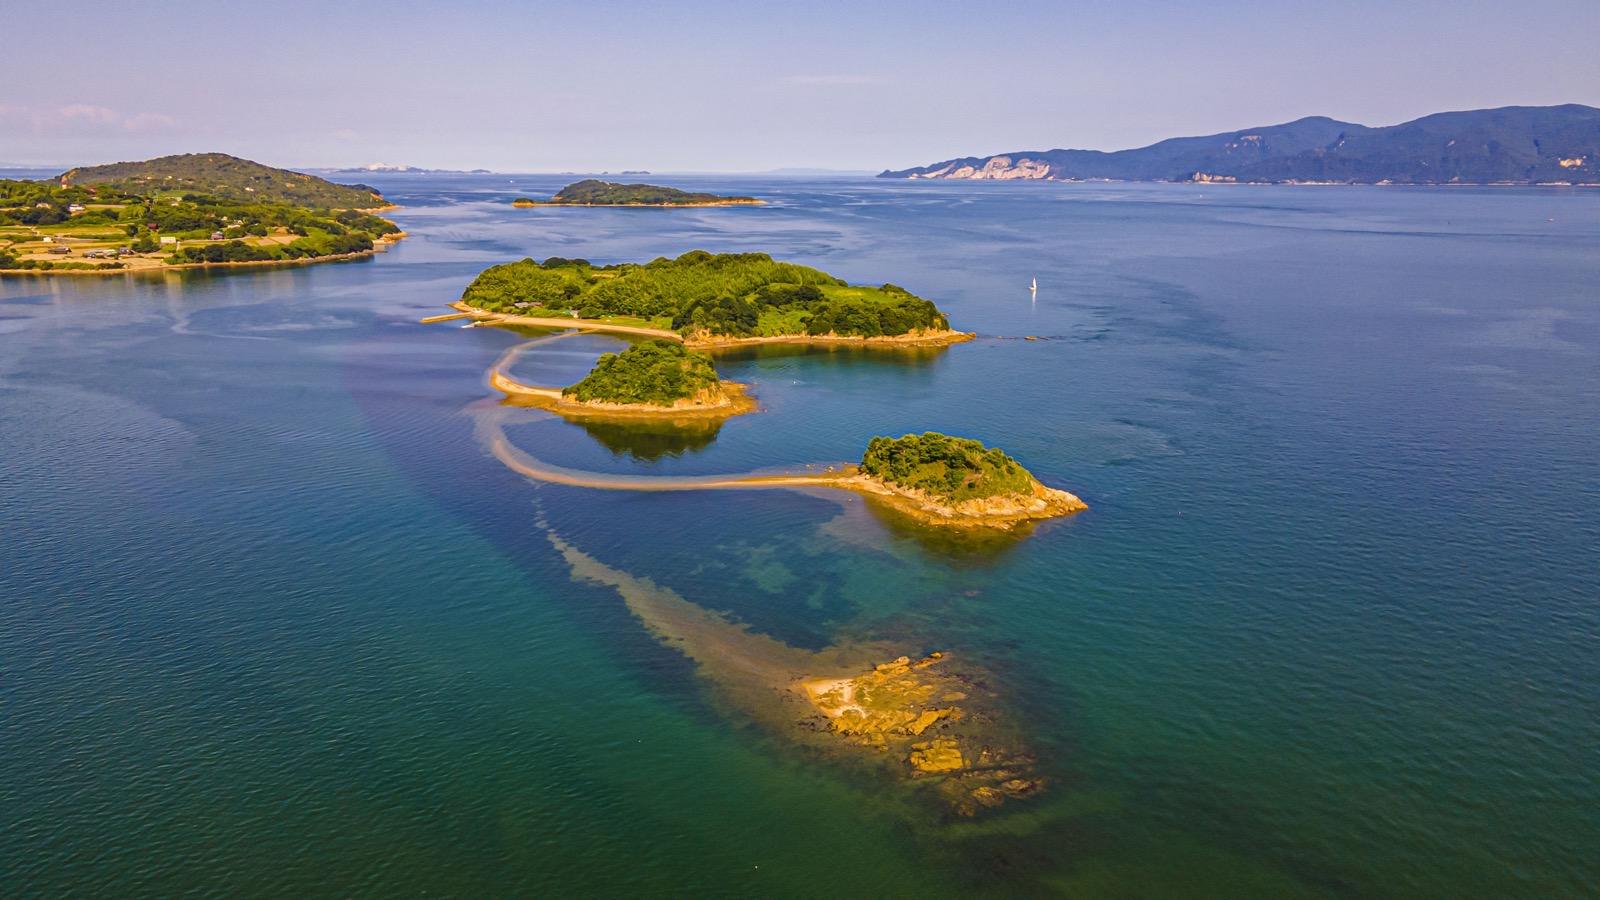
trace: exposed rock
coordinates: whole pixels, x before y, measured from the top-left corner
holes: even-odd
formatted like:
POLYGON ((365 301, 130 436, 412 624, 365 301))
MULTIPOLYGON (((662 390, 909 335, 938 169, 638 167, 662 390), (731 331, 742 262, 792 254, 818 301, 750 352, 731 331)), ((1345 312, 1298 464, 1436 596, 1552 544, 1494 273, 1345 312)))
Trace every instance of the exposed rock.
POLYGON ((827 722, 823 732, 834 734, 851 745, 886 753, 893 752, 910 778, 941 783, 936 792, 965 816, 1035 792, 1039 783, 1022 777, 1033 761, 1025 753, 997 748, 995 742, 1000 736, 981 722, 970 722, 969 709, 956 703, 969 700, 970 683, 964 678, 943 669, 947 656, 937 652, 916 661, 902 655, 853 677, 819 678, 800 682, 800 690, 827 722))
POLYGON ((946 739, 938 739, 930 742, 921 742, 912 745, 913 749, 909 756, 908 761, 917 774, 936 774, 952 772, 965 768, 966 764, 957 741, 946 739))
POLYGON ((949 502, 920 490, 889 483, 863 473, 841 480, 841 485, 862 493, 876 496, 889 506, 928 524, 956 527, 981 527, 1005 530, 1024 522, 1048 519, 1077 513, 1089 508, 1080 498, 1068 492, 1048 487, 1034 480, 1028 493, 1006 494, 962 501, 949 502))

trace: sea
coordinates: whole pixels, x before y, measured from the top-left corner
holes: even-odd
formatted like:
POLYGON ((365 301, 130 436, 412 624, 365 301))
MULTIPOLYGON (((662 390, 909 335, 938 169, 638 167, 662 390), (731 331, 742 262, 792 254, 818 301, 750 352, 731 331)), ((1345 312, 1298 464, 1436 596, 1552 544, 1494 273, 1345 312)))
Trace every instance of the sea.
MULTIPOLYGON (((409 238, 372 259, 298 267, 97 277, 0 276, 0 896, 1293 897, 1584 897, 1600 892, 1600 195, 1592 189, 907 182, 858 177, 682 176, 668 184, 764 197, 762 208, 513 209, 510 200, 558 190, 562 176, 372 174, 409 238), (587 472, 660 477, 776 471, 856 460, 870 437, 940 430, 1002 447, 1047 484, 1079 494, 1090 510, 1001 540, 930 533, 820 490, 617 492, 530 481, 490 453, 481 424, 502 411, 485 371, 529 333, 418 322, 443 311, 483 267, 532 256, 640 262, 693 250, 767 253, 865 284, 895 283, 936 302, 974 342, 914 353, 767 347, 718 355, 721 375, 750 385, 761 411, 693 432, 575 423, 526 410, 499 418, 508 441, 540 462, 587 472), (812 651, 861 641, 980 662, 1008 720, 1026 736, 1046 789, 970 818, 930 800, 915 781, 817 753, 747 713, 608 586, 576 572, 556 540, 740 627, 812 651)), ((588 333, 527 351, 514 364, 522 381, 567 385, 622 340, 588 333)))

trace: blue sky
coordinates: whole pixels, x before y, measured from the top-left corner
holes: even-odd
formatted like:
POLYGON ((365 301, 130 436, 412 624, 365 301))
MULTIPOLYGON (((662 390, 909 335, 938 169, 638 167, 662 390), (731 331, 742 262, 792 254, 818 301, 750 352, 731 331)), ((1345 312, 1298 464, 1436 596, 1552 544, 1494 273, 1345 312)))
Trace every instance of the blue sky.
POLYGON ((881 168, 913 165, 958 155, 1059 147, 1110 149, 1321 114, 1378 126, 1445 109, 1572 102, 1600 105, 1600 0, 1529 0, 1525 2, 1156 2, 891 2, 513 3, 294 3, 7 3, 0 21, 7 87, 0 95, 0 163, 65 165, 214 149, 287 166, 342 166, 381 161, 435 167, 536 171, 624 169, 744 171, 783 167, 881 168))

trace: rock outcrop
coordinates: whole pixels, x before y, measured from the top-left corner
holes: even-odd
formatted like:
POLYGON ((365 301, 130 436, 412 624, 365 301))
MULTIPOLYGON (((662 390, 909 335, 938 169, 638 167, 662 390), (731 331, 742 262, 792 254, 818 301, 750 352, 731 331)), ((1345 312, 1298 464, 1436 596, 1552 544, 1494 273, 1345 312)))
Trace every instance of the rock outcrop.
POLYGON ((915 662, 905 655, 853 677, 802 680, 799 689, 826 721, 826 729, 848 744, 889 754, 908 778, 927 781, 960 815, 974 815, 980 807, 993 807, 1040 791, 1043 781, 1028 776, 1034 761, 987 725, 982 710, 969 710, 970 686, 961 676, 945 671, 946 655, 936 652, 915 662))
POLYGON ((1045 486, 1034 479, 1029 493, 1005 494, 951 503, 924 491, 892 484, 862 473, 843 480, 841 485, 876 498, 892 508, 928 524, 955 527, 976 527, 1009 529, 1023 523, 1065 516, 1086 510, 1089 506, 1074 494, 1045 486))
POLYGON ((1002 155, 989 158, 980 165, 953 163, 935 170, 911 174, 910 178, 973 180, 1034 180, 1052 177, 1049 162, 1024 157, 1013 162, 1013 157, 1002 155))

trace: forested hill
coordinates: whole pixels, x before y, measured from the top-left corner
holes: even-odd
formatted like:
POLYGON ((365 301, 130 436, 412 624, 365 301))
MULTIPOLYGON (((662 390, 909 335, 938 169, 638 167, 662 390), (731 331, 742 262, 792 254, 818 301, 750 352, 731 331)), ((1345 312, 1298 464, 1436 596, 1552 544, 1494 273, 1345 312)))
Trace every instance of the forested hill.
POLYGON ((210 196, 240 202, 289 204, 302 207, 344 209, 367 209, 386 204, 376 190, 364 185, 340 185, 315 176, 272 167, 218 152, 167 156, 144 161, 75 168, 58 176, 61 186, 107 185, 130 194, 148 195, 162 190, 210 196))
POLYGON ((1288 123, 1164 141, 1142 148, 1110 152, 1087 150, 1022 151, 985 157, 966 157, 903 170, 881 172, 880 177, 985 180, 1078 180, 1387 183, 1416 184, 1559 183, 1600 184, 1600 109, 1576 104, 1546 107, 1514 107, 1435 114, 1394 126, 1372 127, 1314 116, 1288 123))

